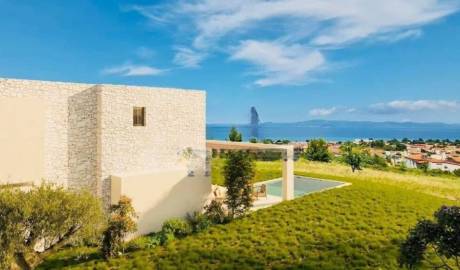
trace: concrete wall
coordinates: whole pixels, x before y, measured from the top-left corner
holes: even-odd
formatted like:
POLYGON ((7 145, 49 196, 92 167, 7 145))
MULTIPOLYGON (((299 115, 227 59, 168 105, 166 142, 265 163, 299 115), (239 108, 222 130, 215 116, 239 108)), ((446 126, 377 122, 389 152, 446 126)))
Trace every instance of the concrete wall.
POLYGON ((132 198, 134 207, 138 215, 138 230, 137 234, 146 234, 160 229, 163 222, 168 219, 174 217, 185 217, 186 213, 202 210, 203 206, 207 200, 211 190, 211 185, 210 178, 202 176, 188 177, 187 170, 183 170, 167 171, 141 175, 135 175, 120 177, 113 177, 112 193, 113 195, 112 199, 114 203, 118 201, 120 195, 125 195, 132 198))
POLYGON ((45 112, 46 108, 43 100, 36 98, 28 98, 0 97, 0 183, 5 183, 34 182, 40 180, 44 175, 44 164, 45 166, 44 153, 45 123, 45 112))

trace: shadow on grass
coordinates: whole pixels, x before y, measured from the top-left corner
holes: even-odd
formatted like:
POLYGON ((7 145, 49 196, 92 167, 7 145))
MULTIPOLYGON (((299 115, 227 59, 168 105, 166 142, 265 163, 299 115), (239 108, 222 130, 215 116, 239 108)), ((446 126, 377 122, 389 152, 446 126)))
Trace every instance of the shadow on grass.
POLYGON ((59 256, 52 256, 48 258, 37 268, 38 270, 53 269, 61 269, 65 267, 78 266, 76 265, 87 264, 93 261, 100 261, 104 259, 98 250, 87 251, 83 253, 78 254, 78 252, 73 252, 73 250, 69 250, 63 254, 59 254, 59 256))

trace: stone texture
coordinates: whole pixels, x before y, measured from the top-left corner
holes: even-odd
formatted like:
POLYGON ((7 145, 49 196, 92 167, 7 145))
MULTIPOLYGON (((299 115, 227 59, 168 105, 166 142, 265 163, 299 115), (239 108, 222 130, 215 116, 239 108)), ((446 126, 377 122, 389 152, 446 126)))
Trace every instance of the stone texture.
POLYGON ((108 179, 110 175, 123 175, 172 170, 181 164, 183 150, 192 149, 195 154, 193 170, 204 171, 205 163, 205 93, 201 91, 160 88, 111 85, 99 85, 8 79, 0 79, 0 97, 37 97, 46 101, 45 148, 45 179, 73 188, 87 188, 109 200, 110 186, 108 179), (146 127, 133 127, 132 118, 133 106, 146 107, 146 127))

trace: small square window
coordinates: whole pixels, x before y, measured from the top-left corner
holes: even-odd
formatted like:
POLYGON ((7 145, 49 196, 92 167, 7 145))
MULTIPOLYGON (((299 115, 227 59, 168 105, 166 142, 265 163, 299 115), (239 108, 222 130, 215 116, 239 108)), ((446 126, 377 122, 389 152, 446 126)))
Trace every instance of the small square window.
POLYGON ((133 126, 145 126, 145 107, 134 107, 133 110, 133 126))

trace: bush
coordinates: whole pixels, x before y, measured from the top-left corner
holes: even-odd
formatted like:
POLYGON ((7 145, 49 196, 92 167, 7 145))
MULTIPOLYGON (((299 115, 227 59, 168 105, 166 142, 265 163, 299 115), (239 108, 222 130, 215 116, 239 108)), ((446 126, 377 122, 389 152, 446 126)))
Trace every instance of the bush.
POLYGON ((205 214, 208 219, 209 220, 214 224, 222 224, 226 223, 227 219, 227 216, 223 207, 222 203, 216 200, 212 200, 209 205, 205 206, 205 214))
POLYGON ((187 221, 190 225, 193 233, 197 233, 206 230, 209 226, 213 225, 206 215, 200 212, 194 212, 191 214, 187 214, 187 218, 186 216, 187 221))
POLYGON ((428 259, 425 255, 428 250, 435 250, 437 256, 440 260, 441 264, 431 263, 434 269, 460 269, 459 263, 460 259, 460 207, 454 206, 451 207, 443 206, 434 215, 436 221, 424 220, 419 221, 415 228, 410 231, 408 237, 401 245, 399 261, 401 266, 406 266, 412 269, 419 265, 422 261, 428 259))
POLYGON ((238 131, 235 127, 232 127, 229 133, 228 138, 230 141, 237 142, 241 142, 242 140, 242 134, 239 132, 238 131))
POLYGON ((69 191, 52 184, 43 183, 37 187, 33 187, 28 191, 12 188, 6 188, 0 189, 0 269, 9 269, 12 264, 22 269, 32 269, 36 266, 53 251, 67 244, 72 243, 78 244, 84 241, 93 241, 98 237, 103 226, 103 211, 99 200, 88 192, 69 191), (36 246, 41 246, 38 252, 36 246))
POLYGON ((367 155, 369 154, 366 154, 362 155, 364 160, 363 162, 365 166, 377 169, 383 170, 387 168, 388 166, 388 164, 385 158, 379 156, 374 154, 373 156, 367 155))
POLYGON ((456 169, 458 170, 454 170, 453 173, 455 175, 459 177, 460 177, 460 169, 456 169))
POLYGON ((102 249, 102 253, 105 259, 117 256, 119 254, 123 251, 123 246, 124 240, 129 233, 133 233, 137 230, 137 226, 134 220, 136 218, 135 211, 131 203, 131 199, 124 196, 122 196, 118 204, 111 206, 110 210, 111 214, 109 221, 109 225, 103 234, 102 249))
POLYGON ((165 234, 170 234, 174 235, 174 237, 178 238, 182 238, 192 233, 192 228, 189 223, 185 220, 180 218, 174 218, 168 220, 163 223, 162 228, 162 233, 165 234))
POLYGON ((331 159, 331 155, 329 151, 328 150, 328 146, 326 141, 322 139, 318 139, 316 140, 312 140, 308 143, 308 147, 305 153, 304 154, 305 158, 311 161, 329 162, 331 159))

